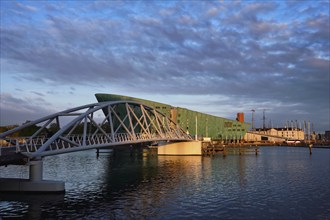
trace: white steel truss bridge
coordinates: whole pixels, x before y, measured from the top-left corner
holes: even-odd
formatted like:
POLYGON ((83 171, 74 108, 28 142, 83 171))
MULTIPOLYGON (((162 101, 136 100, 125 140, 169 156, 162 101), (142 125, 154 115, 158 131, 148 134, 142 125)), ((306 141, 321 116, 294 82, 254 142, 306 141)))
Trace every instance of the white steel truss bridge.
POLYGON ((131 101, 114 101, 90 104, 66 110, 41 118, 0 134, 0 158, 11 154, 18 154, 33 160, 47 156, 91 149, 106 148, 117 146, 163 141, 172 142, 189 141, 194 139, 187 134, 167 116, 160 112, 150 107, 143 104, 131 101), (17 137, 17 133, 25 130, 34 131, 27 137, 17 137))

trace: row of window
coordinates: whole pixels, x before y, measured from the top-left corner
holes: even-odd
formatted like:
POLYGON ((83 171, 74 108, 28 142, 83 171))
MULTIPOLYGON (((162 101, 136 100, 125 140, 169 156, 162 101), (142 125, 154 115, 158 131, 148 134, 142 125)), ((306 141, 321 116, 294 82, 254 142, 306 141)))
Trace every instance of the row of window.
MULTIPOLYGON (((292 137, 295 136, 295 132, 292 132, 292 136, 291 134, 292 137)), ((289 132, 286 132, 286 136, 289 136, 289 132)), ((284 137, 284 132, 282 132, 282 137, 284 137)), ((298 136, 300 135, 298 134, 297 134, 298 136)))
POLYGON ((245 131, 245 129, 228 129, 228 131, 245 131))
MULTIPOLYGON (((159 106, 154 107, 157 109, 161 109, 161 107, 159 106)), ((163 106, 162 109, 166 109, 166 106, 163 106)))

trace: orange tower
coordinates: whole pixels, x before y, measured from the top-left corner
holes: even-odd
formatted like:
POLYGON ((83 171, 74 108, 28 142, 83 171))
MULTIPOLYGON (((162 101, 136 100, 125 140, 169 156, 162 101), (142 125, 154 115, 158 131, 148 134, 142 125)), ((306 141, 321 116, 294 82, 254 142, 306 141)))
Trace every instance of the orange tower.
POLYGON ((237 113, 237 121, 242 122, 240 123, 244 123, 244 113, 240 112, 241 113, 237 113))

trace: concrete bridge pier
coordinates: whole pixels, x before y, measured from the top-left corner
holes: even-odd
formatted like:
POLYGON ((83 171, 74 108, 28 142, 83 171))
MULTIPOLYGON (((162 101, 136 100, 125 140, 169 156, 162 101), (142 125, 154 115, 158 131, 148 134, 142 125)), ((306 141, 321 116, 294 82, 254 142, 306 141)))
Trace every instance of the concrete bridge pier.
POLYGON ((197 156, 201 156, 202 154, 202 142, 200 141, 186 141, 184 142, 178 142, 170 143, 164 142, 159 144, 158 149, 158 155, 176 155, 185 156, 183 155, 190 156, 194 155, 197 156))
POLYGON ((42 181, 43 171, 43 161, 41 160, 37 160, 33 161, 30 161, 29 168, 29 179, 31 182, 35 182, 42 181))
POLYGON ((29 179, 11 178, 0 178, 0 192, 21 192, 30 193, 28 192, 35 193, 61 193, 65 191, 64 182, 60 181, 43 180, 43 162, 41 158, 37 160, 31 160, 28 165, 29 165, 29 179))

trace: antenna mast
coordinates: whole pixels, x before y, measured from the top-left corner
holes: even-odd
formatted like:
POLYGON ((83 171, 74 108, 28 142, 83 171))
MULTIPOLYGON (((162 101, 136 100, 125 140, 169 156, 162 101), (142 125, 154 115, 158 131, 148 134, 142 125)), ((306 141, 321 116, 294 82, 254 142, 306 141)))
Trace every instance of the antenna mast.
POLYGON ((263 112, 263 129, 267 128, 266 127, 266 120, 265 113, 266 109, 264 109, 263 112))
POLYGON ((252 130, 255 130, 254 121, 254 114, 255 110, 254 109, 250 110, 252 111, 252 130))

